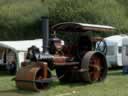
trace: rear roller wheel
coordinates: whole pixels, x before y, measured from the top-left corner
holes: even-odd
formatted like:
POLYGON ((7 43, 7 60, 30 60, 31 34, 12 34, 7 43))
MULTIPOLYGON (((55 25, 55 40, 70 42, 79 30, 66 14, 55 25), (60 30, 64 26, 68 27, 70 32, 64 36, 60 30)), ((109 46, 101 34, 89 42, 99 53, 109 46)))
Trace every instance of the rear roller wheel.
POLYGON ((90 51, 86 54, 85 55, 82 61, 81 68, 88 70, 86 71, 81 73, 81 77, 83 81, 86 81, 92 83, 92 82, 96 82, 104 80, 107 74, 107 65, 105 57, 102 53, 93 51, 90 51))

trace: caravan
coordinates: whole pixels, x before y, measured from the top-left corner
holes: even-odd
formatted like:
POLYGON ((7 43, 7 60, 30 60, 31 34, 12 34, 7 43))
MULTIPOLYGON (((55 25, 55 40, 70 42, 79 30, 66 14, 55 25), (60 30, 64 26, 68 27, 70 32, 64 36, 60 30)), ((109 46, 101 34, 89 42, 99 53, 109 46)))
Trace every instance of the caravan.
POLYGON ((128 36, 126 35, 113 35, 115 36, 106 37, 104 40, 106 41, 107 47, 107 52, 106 56, 109 68, 110 67, 117 66, 121 66, 128 65, 128 36))

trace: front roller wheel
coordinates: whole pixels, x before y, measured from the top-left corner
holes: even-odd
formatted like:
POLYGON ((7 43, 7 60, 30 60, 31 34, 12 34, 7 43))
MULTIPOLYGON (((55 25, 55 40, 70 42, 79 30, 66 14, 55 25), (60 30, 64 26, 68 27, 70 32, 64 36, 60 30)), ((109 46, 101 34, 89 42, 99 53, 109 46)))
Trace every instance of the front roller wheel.
POLYGON ((82 61, 81 66, 82 69, 86 69, 87 71, 82 72, 81 75, 82 81, 86 82, 84 81, 91 83, 100 81, 104 80, 107 74, 107 65, 105 57, 102 53, 93 51, 89 51, 89 52, 84 55, 86 56, 84 56, 82 61))
POLYGON ((16 76, 16 84, 17 88, 31 90, 36 91, 40 91, 40 90, 45 88, 47 87, 49 83, 45 83, 37 82, 35 81, 39 81, 50 78, 51 76, 51 74, 47 67, 47 63, 45 62, 32 62, 30 65, 26 64, 28 66, 23 67, 17 71, 16 76))

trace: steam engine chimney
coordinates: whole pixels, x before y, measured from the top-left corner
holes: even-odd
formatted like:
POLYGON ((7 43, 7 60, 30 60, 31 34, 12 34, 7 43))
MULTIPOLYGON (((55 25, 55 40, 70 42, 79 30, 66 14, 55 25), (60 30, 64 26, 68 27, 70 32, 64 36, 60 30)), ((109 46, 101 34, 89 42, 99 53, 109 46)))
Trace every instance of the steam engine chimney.
POLYGON ((43 47, 42 45, 43 49, 43 54, 49 54, 48 48, 49 34, 49 22, 48 17, 43 17, 45 16, 41 17, 42 24, 41 25, 42 36, 43 34, 42 38, 43 36, 43 47))

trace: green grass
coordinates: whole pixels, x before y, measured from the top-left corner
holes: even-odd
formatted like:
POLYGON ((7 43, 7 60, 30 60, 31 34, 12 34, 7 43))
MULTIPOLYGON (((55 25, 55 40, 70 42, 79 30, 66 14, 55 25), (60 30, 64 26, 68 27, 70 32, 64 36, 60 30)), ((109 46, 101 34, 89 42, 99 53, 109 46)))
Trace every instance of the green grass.
POLYGON ((84 84, 80 83, 74 84, 67 84, 63 85, 61 84, 57 81, 53 81, 51 85, 50 85, 48 89, 43 90, 39 92, 35 92, 23 90, 20 90, 15 87, 15 82, 11 80, 14 76, 9 76, 5 74, 0 74, 1 75, 0 80, 0 96, 128 96, 128 75, 123 75, 121 70, 117 70, 115 71, 111 71, 109 72, 107 77, 105 81, 103 82, 92 84, 84 84))

